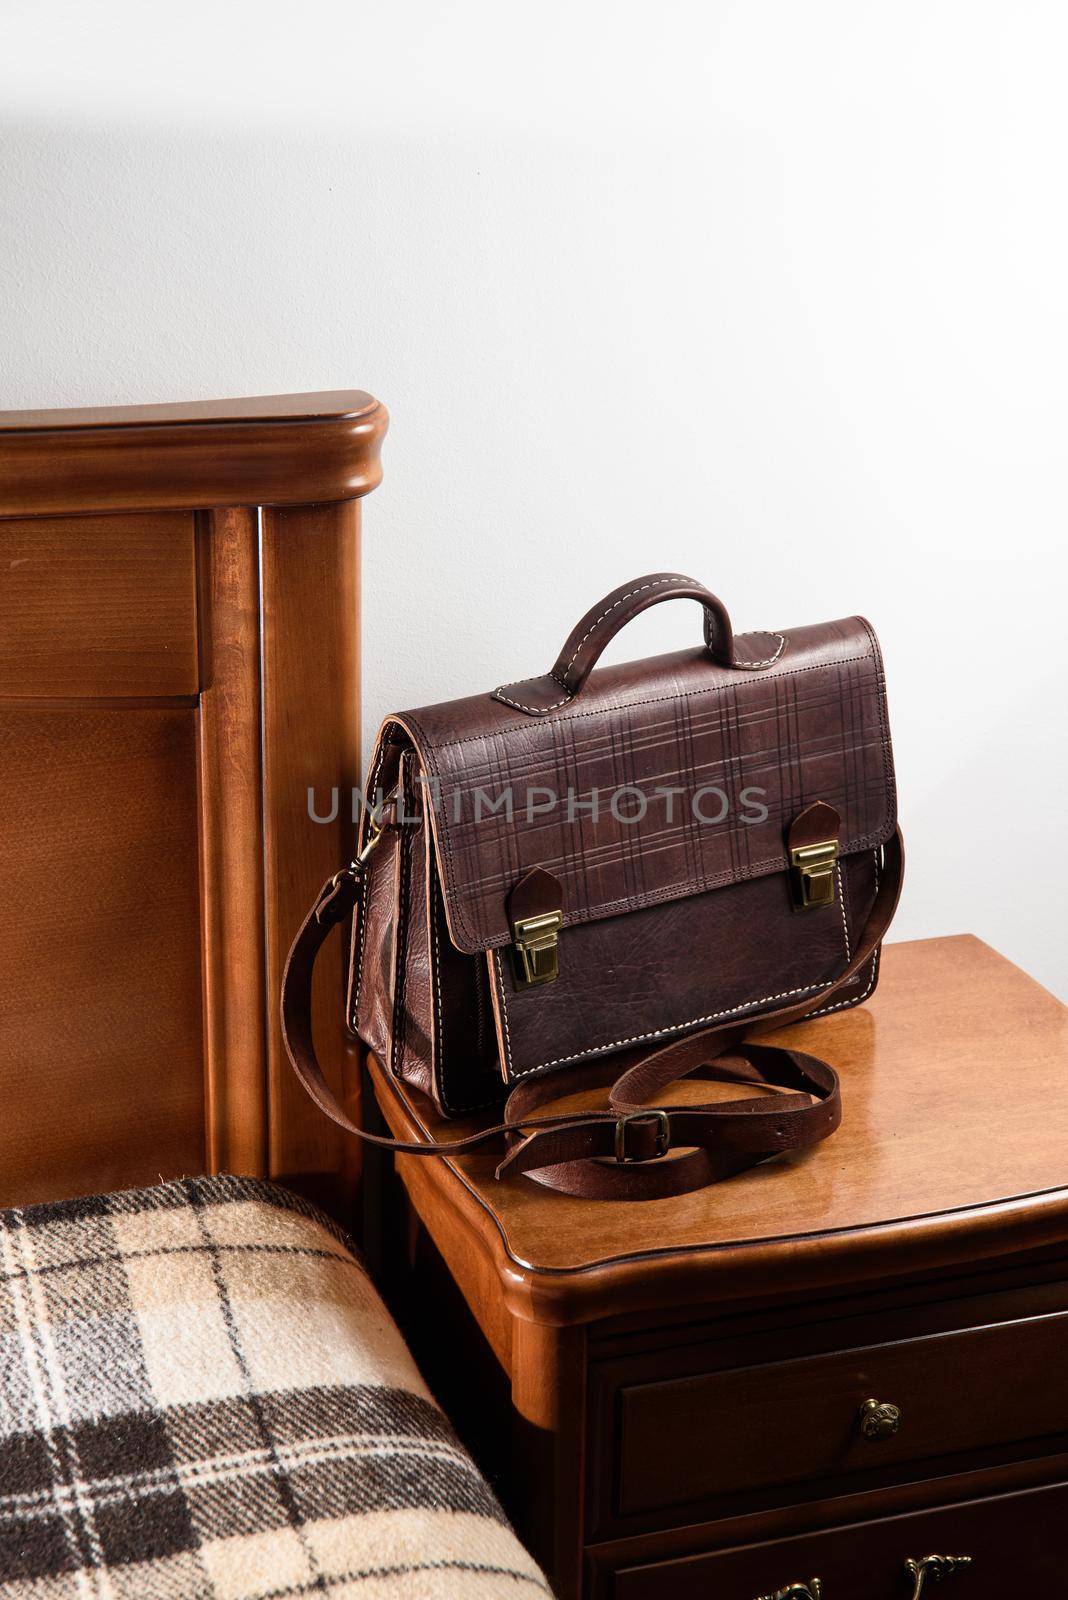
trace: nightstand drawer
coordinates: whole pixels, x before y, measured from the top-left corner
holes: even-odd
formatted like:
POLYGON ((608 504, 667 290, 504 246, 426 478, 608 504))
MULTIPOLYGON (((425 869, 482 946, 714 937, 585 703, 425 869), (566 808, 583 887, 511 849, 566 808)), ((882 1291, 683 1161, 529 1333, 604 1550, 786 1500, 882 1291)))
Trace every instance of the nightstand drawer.
POLYGON ((759 1490, 862 1474, 1068 1432, 1068 1385, 1050 1383, 1068 1353, 1068 1313, 1061 1313, 788 1360, 700 1373, 657 1382, 620 1383, 617 1394, 617 1514, 627 1517, 759 1490), (865 1419, 863 1408, 870 1398, 898 1410, 865 1419))
POLYGON ((626 1600, 751 1600, 819 1578, 822 1600, 906 1600, 916 1580, 905 1563, 920 1563, 937 1552, 944 1557, 970 1557, 969 1562, 943 1569, 943 1582, 932 1571, 922 1590, 923 1597, 966 1600, 1014 1600, 1064 1593, 1064 1553, 1057 1532, 1068 1510, 1068 1486, 1062 1485, 997 1496, 940 1509, 874 1520, 773 1542, 736 1546, 680 1559, 599 1566, 596 1552, 591 1552, 597 1574, 596 1595, 626 1600))

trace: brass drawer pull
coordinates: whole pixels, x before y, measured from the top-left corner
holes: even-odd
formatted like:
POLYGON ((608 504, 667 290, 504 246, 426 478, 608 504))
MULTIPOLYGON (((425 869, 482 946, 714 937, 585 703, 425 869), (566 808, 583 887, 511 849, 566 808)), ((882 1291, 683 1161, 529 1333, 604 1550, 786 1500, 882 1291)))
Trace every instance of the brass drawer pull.
POLYGON ((806 1583, 798 1582, 791 1583, 773 1593, 758 1597, 757 1600, 821 1600, 822 1592, 821 1580, 815 1576, 806 1583))
MULTIPOLYGON (((946 1556, 931 1554, 919 1559, 907 1558, 905 1562, 905 1574, 915 1582, 910 1600, 921 1600, 926 1591, 925 1586, 928 1582, 939 1583, 946 1577, 971 1564, 971 1556, 946 1556)), ((821 1600, 822 1594, 821 1580, 816 1576, 806 1583, 793 1582, 771 1593, 757 1597, 757 1600, 821 1600)))
POLYGON ((876 1441, 892 1436, 898 1432, 901 1421, 901 1410, 894 1404, 880 1402, 873 1398, 868 1398, 862 1405, 859 1415, 859 1425, 862 1435, 867 1439, 876 1441))
POLYGON ((936 1554, 930 1554, 920 1559, 908 1558, 905 1563, 906 1574, 914 1580, 915 1585, 910 1600, 920 1600, 925 1591, 925 1583, 929 1580, 933 1583, 939 1583, 944 1578, 964 1567, 970 1565, 972 1558, 966 1555, 956 1556, 944 1556, 936 1554))

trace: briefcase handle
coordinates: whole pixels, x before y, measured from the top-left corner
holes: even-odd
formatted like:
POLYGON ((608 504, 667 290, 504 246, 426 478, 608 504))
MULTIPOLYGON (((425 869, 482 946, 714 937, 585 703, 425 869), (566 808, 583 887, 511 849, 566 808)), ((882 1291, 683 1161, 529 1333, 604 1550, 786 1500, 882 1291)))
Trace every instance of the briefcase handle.
POLYGON ((724 604, 702 584, 681 574, 653 573, 620 586, 591 608, 578 622, 564 644, 550 676, 572 696, 577 695, 607 645, 626 624, 647 608, 668 600, 685 599, 697 601, 704 607, 705 642, 714 659, 727 667, 735 664, 734 636, 730 619, 724 604))
POLYGON ((511 708, 533 716, 543 717, 571 704, 579 694, 606 646, 627 622, 651 605, 674 599, 693 599, 703 607, 705 642, 711 658, 721 666, 744 671, 761 671, 774 665, 786 652, 787 640, 782 634, 765 632, 734 633, 729 616, 722 602, 698 581, 680 574, 653 573, 620 586, 588 611, 576 625, 566 641, 553 668, 545 675, 499 686, 492 697, 511 708))

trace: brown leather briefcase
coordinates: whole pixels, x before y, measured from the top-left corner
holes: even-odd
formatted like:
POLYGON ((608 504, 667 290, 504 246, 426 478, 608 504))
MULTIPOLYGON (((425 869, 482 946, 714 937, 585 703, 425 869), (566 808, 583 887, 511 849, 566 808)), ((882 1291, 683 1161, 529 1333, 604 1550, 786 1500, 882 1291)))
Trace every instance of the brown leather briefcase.
POLYGON ((328 880, 295 940, 283 986, 283 1029, 294 1068, 325 1114, 366 1139, 340 1108, 316 1063, 310 1032, 311 964, 330 929, 353 912, 348 1023, 393 1073, 451 1115, 487 1111, 490 1127, 453 1143, 392 1146, 417 1154, 449 1155, 497 1138, 506 1146, 498 1176, 527 1173, 550 1186, 590 1196, 629 1197, 678 1193, 827 1136, 841 1120, 838 1075, 816 1057, 756 1041, 770 1029, 861 1003, 877 984, 880 944, 896 908, 903 868, 882 662, 873 630, 863 618, 736 636, 721 601, 691 578, 656 573, 620 587, 581 618, 550 672, 480 695, 389 716, 377 737, 357 860, 328 880), (652 604, 681 597, 704 607, 703 646, 594 672, 603 648, 628 620, 652 604), (674 1079, 701 1075, 779 1091, 657 1103, 674 1079), (590 1085, 612 1086, 596 1107, 562 1116, 545 1108, 560 1096, 590 1085))

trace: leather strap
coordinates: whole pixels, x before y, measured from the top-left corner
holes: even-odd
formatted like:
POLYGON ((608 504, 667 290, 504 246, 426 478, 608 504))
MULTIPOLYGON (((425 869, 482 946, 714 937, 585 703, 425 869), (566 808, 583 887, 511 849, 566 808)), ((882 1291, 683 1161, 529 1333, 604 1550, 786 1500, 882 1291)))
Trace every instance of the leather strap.
POLYGON ((447 1143, 398 1141, 367 1132, 346 1115, 322 1073, 314 1049, 311 1027, 311 987, 315 958, 333 928, 357 910, 360 862, 327 881, 296 935, 282 976, 281 1031, 292 1066, 310 1097, 333 1122, 367 1142, 407 1155, 451 1157, 502 1139, 509 1148, 497 1171, 498 1179, 525 1173, 548 1187, 590 1198, 651 1198, 682 1193, 722 1179, 785 1151, 806 1148, 831 1134, 841 1121, 840 1081, 832 1066, 802 1052, 755 1042, 760 1035, 821 1010, 875 954, 894 916, 903 878, 904 848, 899 829, 884 848, 878 892, 851 960, 837 980, 816 995, 758 1017, 694 1032, 651 1052, 621 1072, 610 1060, 521 1083, 509 1094, 501 1123, 447 1143), (679 1105, 650 1105, 670 1084, 691 1075, 763 1084, 787 1091, 730 1101, 679 1105), (606 1108, 562 1114, 542 1113, 541 1108, 564 1093, 612 1082, 606 1108))

